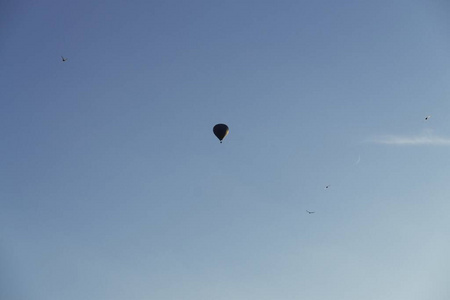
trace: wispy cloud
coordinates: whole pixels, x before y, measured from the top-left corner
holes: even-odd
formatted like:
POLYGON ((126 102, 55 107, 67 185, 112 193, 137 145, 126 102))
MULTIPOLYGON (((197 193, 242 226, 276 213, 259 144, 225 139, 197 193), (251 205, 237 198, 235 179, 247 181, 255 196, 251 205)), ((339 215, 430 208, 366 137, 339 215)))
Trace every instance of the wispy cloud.
POLYGON ((428 145, 443 146, 445 145, 450 146, 450 137, 444 137, 435 135, 430 132, 425 132, 418 135, 406 136, 391 135, 387 135, 375 137, 370 138, 368 141, 372 143, 380 144, 395 145, 403 145, 407 146, 422 145, 428 145))

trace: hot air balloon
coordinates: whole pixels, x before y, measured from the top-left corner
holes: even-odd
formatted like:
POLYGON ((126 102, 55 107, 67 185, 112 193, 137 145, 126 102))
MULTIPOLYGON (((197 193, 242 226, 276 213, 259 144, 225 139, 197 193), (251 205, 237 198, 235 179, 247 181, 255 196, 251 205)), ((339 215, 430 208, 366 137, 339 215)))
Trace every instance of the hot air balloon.
POLYGON ((225 124, 218 124, 214 126, 213 131, 215 135, 220 141, 221 144, 222 142, 222 141, 229 132, 229 129, 227 125, 225 124))

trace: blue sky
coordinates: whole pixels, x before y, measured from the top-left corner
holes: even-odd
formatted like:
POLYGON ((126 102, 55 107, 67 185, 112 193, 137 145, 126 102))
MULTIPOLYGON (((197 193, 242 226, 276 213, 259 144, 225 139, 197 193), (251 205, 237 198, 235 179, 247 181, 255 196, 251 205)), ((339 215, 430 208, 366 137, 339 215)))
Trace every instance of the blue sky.
POLYGON ((41 300, 66 299, 164 299, 208 299, 412 300, 449 298, 450 242, 449 196, 450 104, 450 5, 445 1, 326 1, 3 1, 0 5, 0 137, 0 298, 41 300), (216 123, 227 123, 231 131, 221 145, 211 131, 216 123))

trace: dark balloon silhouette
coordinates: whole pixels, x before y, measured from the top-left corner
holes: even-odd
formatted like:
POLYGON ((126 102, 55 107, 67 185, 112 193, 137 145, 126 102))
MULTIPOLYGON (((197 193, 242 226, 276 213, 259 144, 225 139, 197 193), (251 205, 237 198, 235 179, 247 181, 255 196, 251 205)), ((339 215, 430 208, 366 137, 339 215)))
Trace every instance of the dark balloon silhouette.
POLYGON ((218 124, 214 126, 213 131, 215 135, 220 141, 221 144, 222 142, 222 141, 226 136, 229 132, 229 129, 227 125, 223 124, 218 124))

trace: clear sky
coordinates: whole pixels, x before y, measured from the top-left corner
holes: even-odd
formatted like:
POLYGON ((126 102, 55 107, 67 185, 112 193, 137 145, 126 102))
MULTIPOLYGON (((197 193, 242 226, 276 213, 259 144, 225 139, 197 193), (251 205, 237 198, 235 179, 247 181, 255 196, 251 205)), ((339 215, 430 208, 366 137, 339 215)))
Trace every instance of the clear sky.
POLYGON ((450 300, 450 3, 444 0, 306 1, 5 1, 0 3, 0 299, 11 300, 182 300, 301 300, 450 300), (211 131, 216 123, 227 123, 231 131, 221 145, 211 131))

